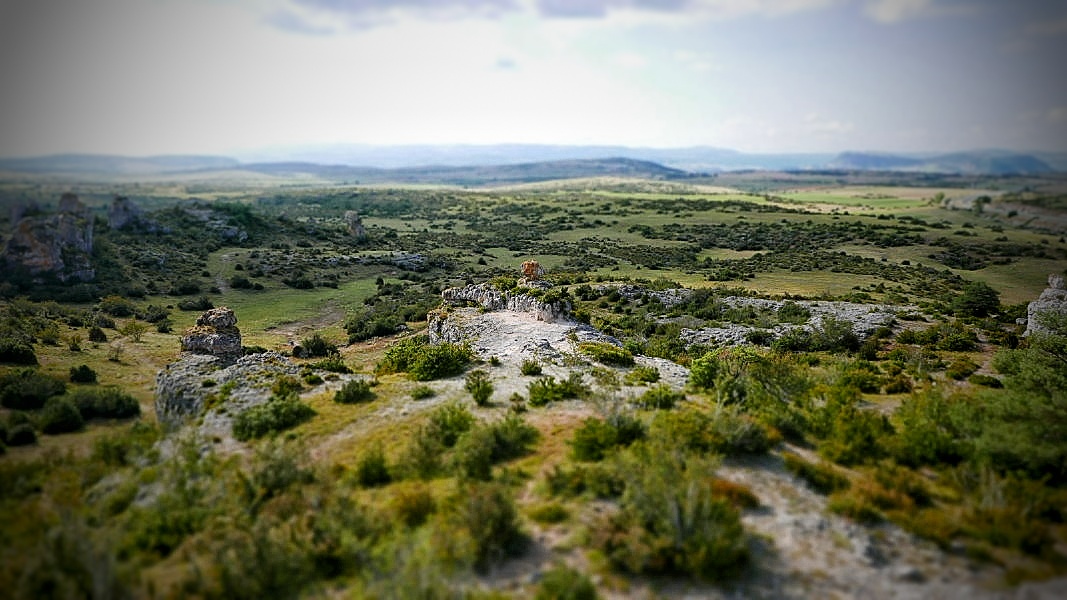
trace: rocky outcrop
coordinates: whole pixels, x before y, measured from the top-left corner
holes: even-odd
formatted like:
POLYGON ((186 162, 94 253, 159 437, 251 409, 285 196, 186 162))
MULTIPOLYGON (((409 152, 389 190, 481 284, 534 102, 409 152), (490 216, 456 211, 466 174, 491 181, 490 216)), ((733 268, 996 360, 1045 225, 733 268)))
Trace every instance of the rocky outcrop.
POLYGON ((349 210, 344 213, 344 221, 349 235, 358 241, 365 240, 367 235, 360 216, 356 211, 349 210))
POLYGON ((145 216, 141 208, 126 197, 122 196, 115 196, 108 210, 108 224, 110 228, 114 230, 131 229, 155 229, 154 225, 145 216))
MULTIPOLYGON (((178 360, 165 366, 157 375, 155 390, 155 412, 160 423, 172 428, 204 414, 214 407, 225 407, 225 415, 210 419, 205 416, 205 421, 230 423, 233 416, 248 407, 265 402, 271 395, 271 387, 279 375, 298 376, 300 368, 278 352, 265 352, 242 357, 231 363, 209 354, 185 354, 178 360)), ((213 435, 228 435, 228 427, 221 427, 213 435)))
POLYGON ((242 353, 242 340, 240 332, 236 326, 237 320, 236 316, 231 309, 224 307, 218 307, 204 313, 196 320, 196 325, 188 329, 181 338, 181 350, 188 353, 209 355, 225 361, 236 360, 242 353))
POLYGON ((76 195, 67 193, 62 196, 57 215, 24 216, 15 223, 13 232, 3 251, 3 263, 9 270, 26 272, 32 275, 53 275, 61 281, 91 281, 96 275, 91 263, 93 244, 93 217, 88 208, 80 202, 76 195))
POLYGON ((1024 335, 1029 335, 1036 332, 1042 332, 1047 330, 1041 322, 1041 315, 1051 313, 1060 313, 1067 314, 1067 288, 1063 276, 1054 274, 1048 277, 1048 286, 1037 299, 1029 303, 1027 310, 1027 327, 1024 335))
POLYGON ((526 261, 521 264, 521 269, 524 278, 528 281, 536 281, 541 279, 545 275, 545 271, 538 261, 526 261))
MULTIPOLYGON (((442 298, 452 306, 463 306, 469 303, 476 304, 487 310, 505 310, 530 314, 540 321, 553 322, 565 318, 571 309, 571 304, 564 300, 547 302, 533 293, 520 291, 516 292, 502 292, 490 284, 485 283, 456 288, 450 288, 443 291, 442 298)), ((544 282, 540 282, 531 289, 543 291, 549 289, 550 285, 544 282)))

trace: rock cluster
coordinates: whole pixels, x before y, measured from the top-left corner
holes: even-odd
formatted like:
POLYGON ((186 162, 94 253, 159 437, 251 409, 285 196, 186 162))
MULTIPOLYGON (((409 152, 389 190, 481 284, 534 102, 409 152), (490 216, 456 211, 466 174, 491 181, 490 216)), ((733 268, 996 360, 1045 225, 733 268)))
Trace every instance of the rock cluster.
POLYGON ((365 239, 367 235, 360 216, 356 211, 349 210, 344 213, 344 220, 349 234, 358 241, 361 241, 365 239))
POLYGON ((1027 310, 1027 328, 1024 335, 1029 335, 1036 332, 1043 332, 1045 328, 1041 322, 1040 315, 1050 313, 1067 313, 1067 288, 1063 276, 1054 274, 1048 277, 1048 286, 1037 299, 1029 303, 1027 310))
POLYGON ((204 313, 196 320, 196 325, 187 330, 181 338, 181 351, 196 354, 209 355, 225 361, 233 361, 242 355, 242 340, 240 332, 236 326, 237 320, 236 316, 231 309, 224 307, 218 307, 204 313))
POLYGON ((89 209, 73 194, 67 193, 62 196, 57 214, 40 216, 21 216, 29 211, 13 211, 12 215, 21 217, 14 225, 14 230, 3 251, 3 262, 6 268, 25 271, 32 275, 53 275, 61 281, 90 281, 96 276, 90 260, 93 248, 93 218, 89 209))

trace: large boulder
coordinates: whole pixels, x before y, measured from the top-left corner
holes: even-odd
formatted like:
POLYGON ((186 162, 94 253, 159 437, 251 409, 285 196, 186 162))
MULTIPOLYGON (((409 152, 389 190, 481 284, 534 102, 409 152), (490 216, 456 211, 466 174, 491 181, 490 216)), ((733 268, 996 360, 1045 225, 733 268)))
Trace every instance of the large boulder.
POLYGON ((218 307, 204 313, 197 318, 196 325, 188 329, 181 338, 181 351, 186 352, 213 356, 226 361, 234 361, 243 354, 241 333, 236 326, 237 320, 236 316, 231 309, 224 307, 218 307))
POLYGON ((349 234, 358 241, 361 241, 365 239, 367 235, 360 216, 356 211, 349 210, 344 213, 344 220, 349 234))
POLYGON ((1048 286, 1037 299, 1029 303, 1027 311, 1027 328, 1024 335, 1029 335, 1036 332, 1041 332, 1045 330, 1039 319, 1041 314, 1050 313, 1067 313, 1067 286, 1062 275, 1051 274, 1048 279, 1048 286))
MULTIPOLYGON (((93 220, 91 212, 75 195, 69 193, 62 196, 57 214, 37 216, 24 216, 14 225, 14 229, 2 253, 4 266, 8 269, 27 272, 31 275, 51 275, 62 281, 90 281, 96 276, 91 261, 93 246, 93 220)), ((22 214, 20 210, 12 214, 22 214)))
POLYGON ((108 224, 111 229, 115 230, 144 228, 149 225, 143 213, 142 209, 126 197, 116 195, 113 199, 108 211, 108 224))

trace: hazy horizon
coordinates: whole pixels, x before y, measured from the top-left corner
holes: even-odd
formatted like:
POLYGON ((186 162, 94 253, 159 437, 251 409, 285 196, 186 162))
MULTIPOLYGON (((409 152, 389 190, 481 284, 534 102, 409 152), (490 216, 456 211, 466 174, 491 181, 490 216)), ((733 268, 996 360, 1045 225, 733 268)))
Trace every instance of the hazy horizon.
POLYGON ((990 0, 400 0, 103 0, 91 3, 59 0, 48 3, 5 2, 0 8, 0 157, 23 157, 73 153, 149 156, 192 154, 242 157, 265 151, 334 145, 405 146, 477 146, 498 145, 621 146, 638 149, 716 148, 763 154, 844 152, 935 153, 992 149, 1027 152, 1067 152, 1067 78, 1058 58, 1067 54, 1067 4, 1037 0, 1004 4, 990 0))

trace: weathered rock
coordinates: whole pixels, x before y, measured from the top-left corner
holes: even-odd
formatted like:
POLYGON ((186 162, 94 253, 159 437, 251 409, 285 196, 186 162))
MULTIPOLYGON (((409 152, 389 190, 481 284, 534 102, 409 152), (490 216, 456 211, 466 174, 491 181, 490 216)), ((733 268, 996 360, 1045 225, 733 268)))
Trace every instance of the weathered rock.
POLYGON ((521 264, 521 270, 525 279, 529 281, 535 281, 540 279, 544 276, 545 271, 538 261, 530 260, 532 261, 526 261, 521 264))
POLYGON ((24 216, 15 225, 14 230, 3 251, 3 262, 8 269, 23 270, 32 275, 53 275, 61 281, 90 281, 96 276, 91 263, 91 256, 93 248, 93 218, 87 207, 73 194, 64 194, 60 202, 58 214, 47 216, 24 216))
POLYGON ((138 206, 126 197, 116 195, 113 199, 108 211, 108 224, 111 229, 116 230, 131 228, 139 228, 146 224, 143 212, 138 206))
POLYGON ((236 360, 242 353, 242 339, 239 330, 236 326, 237 319, 233 311, 225 307, 218 307, 204 313, 198 317, 196 325, 188 329, 181 338, 181 351, 187 352, 210 355, 225 361, 236 360))
POLYGON ((360 216, 356 211, 349 210, 344 213, 344 220, 349 234, 357 240, 364 240, 367 235, 360 216))
POLYGON ((300 368, 278 352, 266 352, 241 357, 231 364, 219 357, 203 354, 184 354, 176 361, 165 366, 156 376, 155 405, 157 419, 166 426, 174 427, 203 414, 215 405, 225 406, 229 418, 246 408, 266 401, 271 395, 271 387, 279 375, 297 376, 300 368))
POLYGON ((1067 313, 1067 288, 1062 275, 1051 274, 1048 279, 1048 286, 1037 299, 1029 303, 1027 311, 1027 328, 1024 335, 1029 335, 1036 332, 1042 332, 1047 330, 1041 322, 1041 315, 1051 313, 1067 313))
POLYGON ((533 314, 537 320, 549 322, 553 322, 565 317, 571 309, 571 304, 563 300, 556 302, 545 302, 538 298, 525 293, 502 292, 490 284, 484 283, 457 288, 450 288, 443 291, 442 296, 445 301, 454 306, 462 306, 468 303, 475 303, 487 310, 506 310, 533 314))

